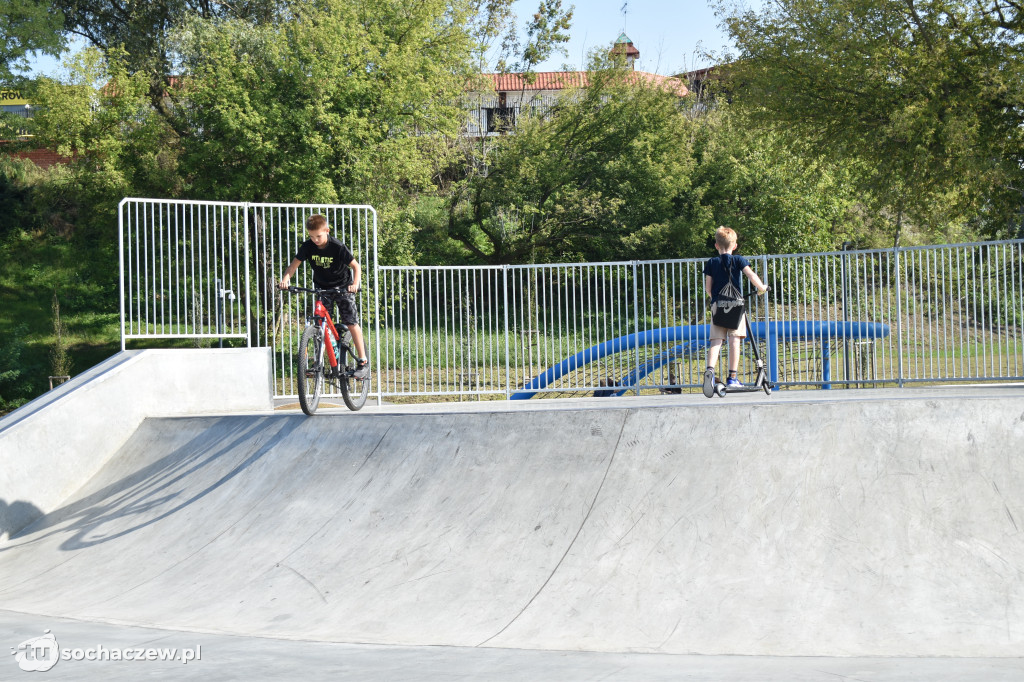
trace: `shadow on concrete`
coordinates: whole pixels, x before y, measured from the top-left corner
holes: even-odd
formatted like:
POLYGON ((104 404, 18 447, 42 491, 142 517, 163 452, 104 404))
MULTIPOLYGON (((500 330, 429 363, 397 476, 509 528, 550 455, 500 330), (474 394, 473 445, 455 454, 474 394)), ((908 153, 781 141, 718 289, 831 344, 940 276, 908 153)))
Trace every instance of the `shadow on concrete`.
POLYGON ((0 542, 6 536, 11 539, 15 538, 20 531, 43 515, 42 511, 32 503, 25 501, 16 501, 9 503, 0 498, 0 542))
POLYGON ((211 420, 209 427, 180 447, 156 461, 123 477, 118 481, 39 518, 29 526, 22 529, 21 536, 32 534, 32 538, 0 548, 0 553, 56 535, 71 534, 61 545, 61 550, 74 551, 116 539, 156 523, 176 513, 220 488, 283 443, 305 420, 305 416, 273 417, 254 419, 248 415, 211 420), (246 443, 258 441, 260 445, 213 482, 187 498, 178 499, 189 488, 184 479, 207 476, 203 470, 240 451, 246 443), (109 534, 98 532, 104 524, 123 521, 137 516, 138 521, 109 534))

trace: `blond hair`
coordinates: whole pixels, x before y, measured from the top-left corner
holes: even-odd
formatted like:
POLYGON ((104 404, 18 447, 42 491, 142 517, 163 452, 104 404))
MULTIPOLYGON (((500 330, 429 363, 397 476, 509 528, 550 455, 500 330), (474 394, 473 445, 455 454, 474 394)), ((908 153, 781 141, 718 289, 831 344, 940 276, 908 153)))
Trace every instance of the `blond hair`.
POLYGON ((728 249, 728 248, 737 246, 737 233, 732 229, 725 226, 721 226, 716 230, 715 237, 715 242, 718 247, 722 249, 728 249))

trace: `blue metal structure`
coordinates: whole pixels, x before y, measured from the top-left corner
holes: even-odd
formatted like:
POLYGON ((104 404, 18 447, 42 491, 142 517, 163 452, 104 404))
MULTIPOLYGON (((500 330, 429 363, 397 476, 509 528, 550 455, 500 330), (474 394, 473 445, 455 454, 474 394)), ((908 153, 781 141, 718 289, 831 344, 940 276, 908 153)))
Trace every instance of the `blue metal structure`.
MULTIPOLYGON (((642 346, 678 341, 682 343, 641 364, 620 379, 619 388, 613 395, 621 395, 649 374, 675 358, 691 355, 708 344, 710 325, 691 325, 659 328, 622 336, 590 347, 560 362, 534 378, 519 391, 509 397, 513 400, 528 399, 567 373, 612 354, 630 350, 642 346)), ((889 324, 858 322, 787 321, 783 322, 758 322, 750 324, 753 337, 768 341, 768 368, 772 383, 778 383, 778 355, 777 346, 780 340, 821 340, 823 356, 823 388, 830 389, 830 341, 837 339, 882 339, 890 334, 889 324)))

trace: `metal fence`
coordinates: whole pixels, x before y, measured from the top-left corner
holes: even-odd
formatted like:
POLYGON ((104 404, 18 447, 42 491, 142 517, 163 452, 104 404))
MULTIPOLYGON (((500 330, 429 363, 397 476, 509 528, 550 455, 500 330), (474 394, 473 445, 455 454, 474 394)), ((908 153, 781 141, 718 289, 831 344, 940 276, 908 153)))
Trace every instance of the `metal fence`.
MULTIPOLYGON (((119 206, 122 349, 129 340, 190 339, 196 346, 233 339, 251 346, 272 347, 275 397, 296 396, 297 386, 294 371, 301 325, 311 305, 308 295, 297 296, 278 290, 276 285, 305 235, 305 219, 316 212, 326 216, 335 236, 346 243, 362 267, 362 288, 358 299, 364 321, 373 318, 375 312, 376 214, 370 206, 270 204, 124 199, 119 206)), ((302 267, 291 280, 294 285, 311 287, 311 269, 302 267)), ((373 325, 363 324, 368 349, 375 341, 373 325)))
MULTIPOLYGON (((367 345, 375 371, 372 392, 378 399, 428 396, 456 398, 578 395, 616 383, 615 392, 695 391, 703 378, 708 330, 701 259, 486 267, 379 266, 376 255, 376 213, 368 206, 287 205, 126 199, 121 205, 122 346, 128 341, 182 338, 199 345, 227 340, 274 349, 275 398, 295 396, 294 362, 300 329, 310 301, 278 292, 275 285, 304 236, 304 222, 310 213, 322 212, 364 268, 360 305, 367 345)), ((755 339, 770 362, 773 380, 785 388, 878 386, 928 382, 1024 380, 1024 240, 942 246, 751 257, 751 265, 772 288, 767 297, 747 296, 755 339)), ((739 362, 741 377, 754 373, 748 344, 739 362)), ((308 286, 309 270, 302 267, 293 282, 308 286)))
MULTIPOLYGON (((383 396, 484 396, 571 395, 605 389, 610 380, 618 393, 696 390, 702 381, 708 338, 702 258, 685 260, 489 267, 380 267, 380 389, 383 396)), ((1006 241, 959 245, 754 257, 750 264, 772 288, 767 297, 747 296, 755 339, 771 366, 773 380, 786 388, 860 387, 931 382, 1024 380, 1024 241, 1006 241)), ((749 347, 741 355, 740 377, 754 375, 749 347)))

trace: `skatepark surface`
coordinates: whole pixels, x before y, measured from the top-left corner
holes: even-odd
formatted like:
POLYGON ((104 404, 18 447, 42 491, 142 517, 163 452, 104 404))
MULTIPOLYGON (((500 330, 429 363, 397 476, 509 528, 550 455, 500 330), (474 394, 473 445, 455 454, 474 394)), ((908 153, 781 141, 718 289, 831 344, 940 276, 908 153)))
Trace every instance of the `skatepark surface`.
MULTIPOLYGON (((15 654, 19 643, 51 630, 62 648, 201 647, 202 657, 190 662, 60 660, 42 679, 163 679, 544 680, 1024 680, 1024 460, 1024 387, 957 387, 950 388, 780 392, 706 399, 699 395, 366 407, 361 413, 329 409, 311 418, 284 409, 146 417, 76 489, 58 504, 37 503, 38 518, 0 543, 0 631, 15 654)), ((13 657, 0 665, 0 680, 24 677, 13 657)))

